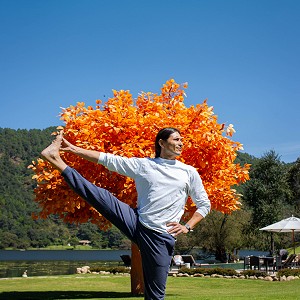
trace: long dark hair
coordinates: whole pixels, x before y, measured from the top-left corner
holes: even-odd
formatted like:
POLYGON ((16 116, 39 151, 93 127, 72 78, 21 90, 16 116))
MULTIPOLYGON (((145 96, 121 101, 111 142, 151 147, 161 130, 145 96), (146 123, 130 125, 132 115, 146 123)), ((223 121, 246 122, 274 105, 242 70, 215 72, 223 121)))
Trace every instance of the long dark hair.
POLYGON ((156 158, 160 157, 161 151, 161 147, 159 144, 159 140, 163 140, 166 141, 170 136, 172 134, 176 132, 178 132, 180 135, 180 131, 178 129, 170 127, 168 127, 160 130, 157 135, 155 141, 155 158, 156 158))

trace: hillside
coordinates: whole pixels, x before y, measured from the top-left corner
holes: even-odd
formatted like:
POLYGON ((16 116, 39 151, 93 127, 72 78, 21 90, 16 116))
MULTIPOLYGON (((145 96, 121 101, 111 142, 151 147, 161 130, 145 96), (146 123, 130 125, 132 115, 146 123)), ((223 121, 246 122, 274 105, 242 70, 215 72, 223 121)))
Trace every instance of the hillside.
POLYGON ((91 224, 84 224, 77 226, 70 224, 65 224, 55 216, 52 216, 46 220, 34 220, 31 218, 32 212, 38 212, 38 207, 34 200, 34 192, 35 183, 31 178, 33 174, 27 167, 31 162, 40 156, 40 152, 53 140, 51 133, 55 131, 55 127, 50 127, 43 130, 36 129, 26 130, 16 130, 5 128, 0 128, 0 233, 0 249, 11 248, 45 247, 51 245, 67 245, 68 243, 76 245, 80 239, 92 240, 92 245, 99 248, 118 247, 124 243, 122 235, 115 229, 106 232, 102 232, 95 226, 91 224))

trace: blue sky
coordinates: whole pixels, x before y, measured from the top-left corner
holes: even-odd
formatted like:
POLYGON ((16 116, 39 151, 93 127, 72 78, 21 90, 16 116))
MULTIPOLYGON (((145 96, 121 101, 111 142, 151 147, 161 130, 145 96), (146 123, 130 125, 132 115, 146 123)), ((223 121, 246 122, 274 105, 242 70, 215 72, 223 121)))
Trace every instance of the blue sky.
POLYGON ((0 0, 0 99, 1 103, 0 118, 0 127, 18 129, 44 128, 62 124, 58 116, 62 108, 82 101, 89 105, 95 105, 95 99, 105 99, 112 95, 111 89, 127 89, 135 96, 141 91, 159 92, 162 84, 172 77, 179 83, 188 82, 186 106, 201 103, 206 99, 221 123, 234 124, 236 131, 233 139, 244 144, 244 151, 259 158, 268 151, 275 150, 285 162, 295 161, 300 155, 299 115, 300 111, 300 0, 154 0, 150 1, 138 0, 0 0))

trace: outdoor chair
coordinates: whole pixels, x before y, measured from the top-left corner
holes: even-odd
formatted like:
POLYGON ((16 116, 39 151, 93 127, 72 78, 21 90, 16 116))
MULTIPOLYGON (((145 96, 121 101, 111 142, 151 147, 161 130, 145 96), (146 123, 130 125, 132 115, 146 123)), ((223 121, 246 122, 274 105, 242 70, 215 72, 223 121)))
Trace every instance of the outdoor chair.
POLYGON ((183 259, 181 255, 175 255, 174 257, 173 255, 172 261, 174 266, 178 266, 180 267, 185 264, 184 263, 183 259))
POLYGON ((254 269, 254 270, 256 269, 261 270, 262 265, 263 267, 264 261, 261 257, 257 256, 250 256, 250 269, 254 269))
POLYGON ((275 266, 274 263, 274 257, 272 256, 247 256, 249 257, 245 257, 244 265, 244 269, 248 268, 252 270, 252 269, 256 270, 262 270, 263 267, 266 272, 268 272, 270 268, 271 269, 274 271, 275 266))
POLYGON ((181 256, 180 255, 176 255, 171 258, 170 269, 171 273, 173 271, 179 272, 178 271, 182 266, 184 266, 184 263, 181 256))
POLYGON ((131 256, 129 255, 123 255, 119 256, 121 257, 123 263, 126 267, 130 267, 131 265, 131 256))
POLYGON ((266 271, 272 270, 274 272, 276 268, 276 260, 274 256, 265 256, 267 257, 263 257, 263 261, 264 261, 263 265, 264 265, 266 271))
POLYGON ((181 265, 180 261, 176 260, 176 262, 173 255, 171 258, 171 261, 169 267, 169 275, 177 274, 182 265, 181 265))
POLYGON ((297 268, 299 268, 300 266, 300 255, 299 252, 295 258, 295 263, 297 268))
POLYGON ((182 255, 182 257, 184 264, 185 264, 189 263, 191 267, 192 266, 199 267, 202 265, 199 263, 197 263, 192 255, 182 255))
POLYGON ((287 259, 283 261, 278 256, 276 259, 276 269, 278 270, 286 268, 290 268, 294 266, 295 262, 294 261, 296 257, 296 254, 290 254, 287 259))
POLYGON ((250 266, 250 256, 245 256, 244 259, 244 270, 252 268, 250 266))

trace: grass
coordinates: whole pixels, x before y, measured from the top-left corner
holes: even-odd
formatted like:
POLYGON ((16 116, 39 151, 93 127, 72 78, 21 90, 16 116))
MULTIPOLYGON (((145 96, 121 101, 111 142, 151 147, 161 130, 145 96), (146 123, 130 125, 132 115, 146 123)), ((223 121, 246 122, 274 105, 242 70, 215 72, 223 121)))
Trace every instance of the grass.
MULTIPOLYGON (((300 253, 300 246, 296 246, 298 247, 295 247, 295 253, 297 253, 295 254, 300 253)), ((294 253, 294 248, 289 248, 287 249, 290 254, 294 253)))
MULTIPOLYGON (((32 300, 85 299, 93 300, 98 299, 143 299, 143 297, 133 297, 130 292, 130 276, 112 275, 105 276, 89 274, 83 275, 54 276, 46 277, 38 277, 18 278, 0 279, 0 300, 32 300)), ((270 282, 259 280, 226 279, 214 278, 195 278, 189 277, 177 278, 169 277, 167 287, 166 296, 166 300, 183 300, 188 299, 215 300, 248 299, 255 300, 300 299, 299 290, 300 280, 295 280, 287 282, 270 282)))

